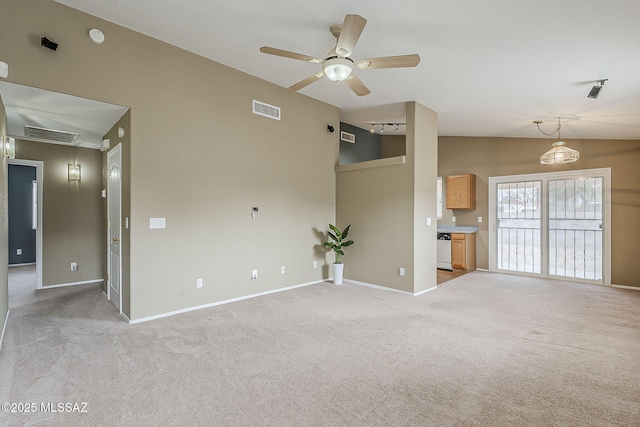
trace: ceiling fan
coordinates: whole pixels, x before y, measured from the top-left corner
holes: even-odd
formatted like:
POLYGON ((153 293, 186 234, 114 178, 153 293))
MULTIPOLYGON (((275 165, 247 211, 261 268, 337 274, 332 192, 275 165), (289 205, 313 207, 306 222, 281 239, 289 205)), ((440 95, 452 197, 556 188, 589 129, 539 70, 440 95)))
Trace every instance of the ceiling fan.
POLYGON ((359 96, 367 95, 371 92, 358 77, 352 73, 354 65, 363 70, 370 69, 412 67, 419 65, 420 59, 418 54, 403 55, 386 57, 366 58, 355 62, 351 57, 356 44, 367 22, 366 18, 353 14, 346 14, 343 24, 331 25, 330 30, 337 40, 336 46, 328 52, 324 59, 314 57, 280 49, 267 46, 260 47, 260 51, 264 53, 308 62, 322 65, 322 71, 316 73, 289 87, 290 91, 297 91, 318 80, 324 76, 335 82, 344 81, 355 94, 359 96))

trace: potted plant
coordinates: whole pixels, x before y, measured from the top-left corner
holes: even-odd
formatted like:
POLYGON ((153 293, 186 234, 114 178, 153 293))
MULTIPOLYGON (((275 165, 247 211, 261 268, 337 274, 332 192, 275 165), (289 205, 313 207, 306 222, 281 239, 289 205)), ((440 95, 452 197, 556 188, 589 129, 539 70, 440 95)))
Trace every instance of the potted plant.
POLYGON ((344 240, 347 238, 351 224, 350 224, 341 232, 336 226, 329 224, 328 236, 334 241, 328 241, 324 243, 324 246, 331 248, 335 253, 335 261, 333 265, 334 284, 341 285, 343 277, 343 269, 342 256, 345 254, 342 248, 354 244, 354 240, 344 240))

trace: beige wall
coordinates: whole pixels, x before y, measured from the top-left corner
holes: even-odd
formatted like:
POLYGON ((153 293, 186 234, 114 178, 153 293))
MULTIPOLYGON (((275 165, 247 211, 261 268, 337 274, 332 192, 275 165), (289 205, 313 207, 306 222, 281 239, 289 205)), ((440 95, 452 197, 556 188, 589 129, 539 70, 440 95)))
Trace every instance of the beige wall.
MULTIPOLYGON (((0 154, 0 177, 2 177, 0 184, 0 243, 0 274, 0 335, 4 328, 8 310, 8 214, 8 190, 7 186, 8 178, 8 173, 7 160, 0 154)), ((4 143, 7 128, 5 107, 0 96, 0 143, 4 143)))
POLYGON ((335 217, 335 179, 333 167, 337 160, 338 135, 326 132, 327 123, 339 127, 338 109, 158 41, 48 0, 2 0, 0 27, 3 60, 10 65, 9 81, 131 107, 130 257, 130 319, 134 319, 323 279, 328 270, 313 267, 314 259, 324 264, 324 252, 316 250, 323 240, 316 230, 324 230, 335 217), (281 122, 250 113, 253 98, 282 108, 281 122), (39 47, 39 34, 46 34, 60 44, 56 53, 39 47), (103 45, 95 45, 86 35, 91 27, 99 27, 107 37, 103 45), (149 230, 150 217, 166 217, 167 229, 149 230), (261 208, 255 220, 249 215, 252 205, 261 208), (259 269, 259 280, 250 280, 251 269, 259 269), (204 288, 196 289, 196 278, 204 278, 204 288), (286 265, 286 274, 280 274, 280 265, 286 265))
MULTIPOLYGON (((640 163, 640 141, 608 140, 566 140, 568 146, 579 151, 581 157, 577 162, 558 166, 540 165, 539 156, 551 148, 552 139, 439 137, 439 174, 443 176, 465 173, 477 174, 476 211, 455 211, 458 225, 476 225, 480 228, 477 237, 477 260, 479 268, 488 268, 488 177, 496 176, 611 167, 612 205, 612 284, 640 287, 640 276, 635 265, 640 248, 640 182, 638 167, 640 163), (476 222, 479 215, 485 220, 481 223, 476 222)), ((451 224, 452 211, 446 209, 441 224, 451 224)))
POLYGON ((43 244, 42 281, 43 287, 54 285, 100 280, 103 278, 103 269, 105 257, 105 247, 101 190, 102 186, 102 167, 101 154, 99 150, 20 140, 16 140, 16 159, 43 161, 43 244), (68 182, 68 163, 81 164, 81 182, 68 182), (76 262, 79 270, 72 272, 70 268, 71 262, 76 262))
POLYGON ((437 126, 434 112, 416 103, 407 103, 407 153, 405 163, 360 169, 342 169, 337 174, 337 207, 336 216, 340 229, 352 223, 351 235, 356 244, 346 249, 344 273, 345 278, 414 293, 436 286, 436 227, 435 214, 437 155, 437 126), (426 220, 430 215, 433 219, 432 226, 427 227, 426 220), (399 276, 400 267, 405 268, 405 276, 399 276))
POLYGON ((381 158, 387 158, 391 157, 402 156, 406 154, 406 135, 385 135, 381 137, 381 158))
POLYGON ((407 103, 407 126, 406 145, 407 159, 413 159, 413 227, 414 269, 414 294, 435 287, 437 283, 437 243, 435 238, 437 234, 437 214, 436 210, 438 153, 437 114, 432 110, 416 102, 407 103), (427 223, 430 217, 431 223, 427 223))

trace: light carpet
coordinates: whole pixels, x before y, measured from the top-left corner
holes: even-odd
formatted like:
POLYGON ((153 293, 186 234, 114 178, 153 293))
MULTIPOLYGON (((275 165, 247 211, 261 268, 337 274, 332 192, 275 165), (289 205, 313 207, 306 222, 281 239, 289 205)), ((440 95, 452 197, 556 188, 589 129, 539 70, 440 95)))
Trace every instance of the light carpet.
POLYGON ((345 283, 341 286, 323 283, 138 324, 126 325, 97 285, 25 292, 11 299, 12 309, 0 358, 0 402, 37 403, 37 413, 0 413, 0 425, 85 426, 556 426, 640 426, 640 292, 584 284, 474 271, 445 283, 436 290, 417 297, 345 283), (86 403, 86 413, 41 412, 41 403, 86 403))

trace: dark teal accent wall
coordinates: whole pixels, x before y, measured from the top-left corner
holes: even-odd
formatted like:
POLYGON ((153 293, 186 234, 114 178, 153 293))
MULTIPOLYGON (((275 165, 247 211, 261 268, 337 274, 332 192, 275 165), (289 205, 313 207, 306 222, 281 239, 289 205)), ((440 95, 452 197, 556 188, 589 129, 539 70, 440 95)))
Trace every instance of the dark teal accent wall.
POLYGON ((349 164, 378 159, 381 159, 381 136, 366 130, 341 122, 340 125, 340 130, 356 135, 356 143, 354 144, 342 141, 340 143, 339 165, 349 164))
POLYGON ((9 165, 8 170, 9 240, 9 264, 36 263, 36 231, 32 227, 32 184, 36 177, 36 168, 31 166, 13 165, 9 165), (22 249, 22 255, 17 255, 17 249, 22 249))

